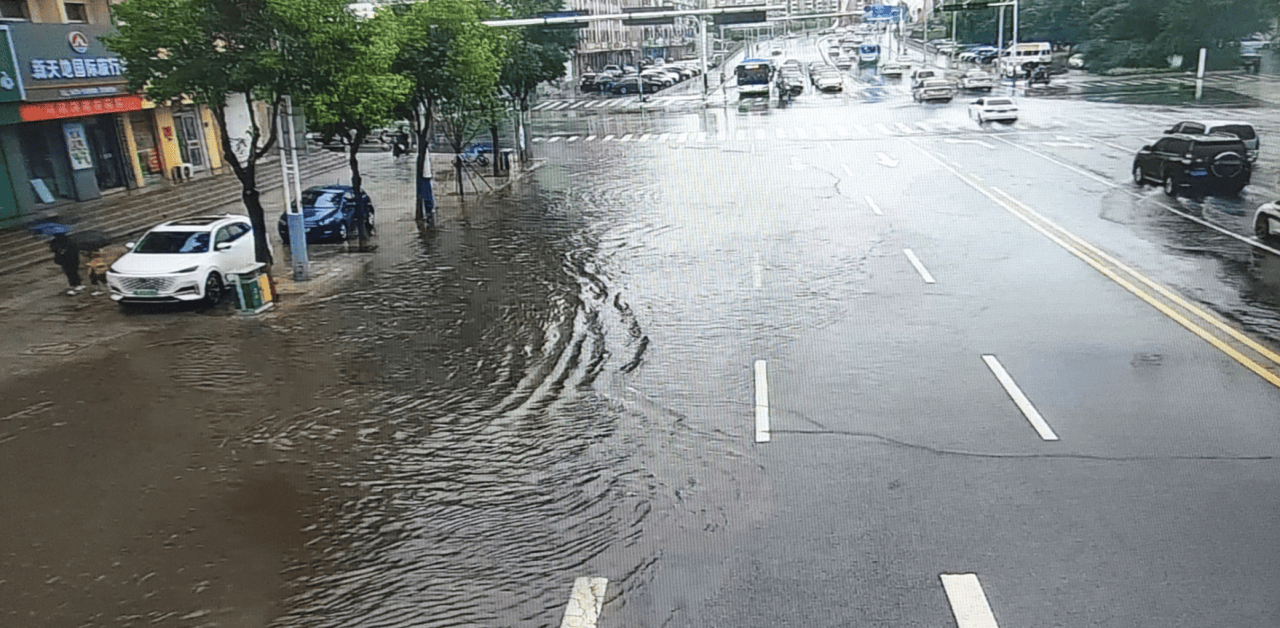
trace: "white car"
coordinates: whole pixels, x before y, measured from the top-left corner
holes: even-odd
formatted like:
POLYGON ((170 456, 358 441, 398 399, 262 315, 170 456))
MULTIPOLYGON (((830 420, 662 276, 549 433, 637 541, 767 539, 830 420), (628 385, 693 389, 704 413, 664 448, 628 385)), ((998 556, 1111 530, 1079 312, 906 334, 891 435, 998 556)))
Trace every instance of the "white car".
POLYGON ((990 73, 976 69, 971 69, 962 74, 959 80, 960 87, 965 90, 973 90, 990 92, 994 86, 994 78, 990 73))
POLYGON ((879 72, 882 76, 891 77, 900 77, 910 71, 911 67, 909 63, 898 61, 890 61, 883 63, 880 67, 879 72))
POLYGON ((839 92, 843 91, 844 83, 842 75, 837 72, 823 72, 814 78, 813 82, 816 89, 823 92, 839 92))
POLYGON ((128 251, 111 265, 107 273, 107 280, 111 298, 122 304, 142 302, 174 302, 202 300, 211 305, 220 301, 225 294, 229 274, 253 265, 255 261, 254 237, 249 219, 245 216, 223 215, 187 218, 167 222, 152 228, 135 243, 126 244, 128 251))
POLYGON ((942 101, 950 102, 955 94, 952 83, 944 79, 926 79, 918 86, 913 89, 912 95, 914 100, 918 102, 924 102, 941 100, 942 101))
POLYGON ((1018 108, 1013 99, 1005 97, 984 97, 972 102, 969 106, 969 116, 981 123, 992 120, 1011 122, 1016 121, 1018 116, 1018 108))
POLYGON ((1253 219, 1254 233, 1257 238, 1264 242, 1274 244, 1280 241, 1280 201, 1273 201, 1260 206, 1256 211, 1253 219))

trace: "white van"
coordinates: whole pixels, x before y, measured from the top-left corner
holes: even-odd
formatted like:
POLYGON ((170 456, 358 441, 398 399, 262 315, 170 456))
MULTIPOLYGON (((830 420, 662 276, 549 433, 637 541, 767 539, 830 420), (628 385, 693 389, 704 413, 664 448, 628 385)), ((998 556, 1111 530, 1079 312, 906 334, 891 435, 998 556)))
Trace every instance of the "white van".
POLYGON ((999 70, 1002 76, 1009 78, 1026 75, 1025 69, 1027 65, 1037 66, 1050 64, 1052 60, 1052 45, 1048 42, 1021 42, 1007 48, 1001 52, 999 60, 999 70))

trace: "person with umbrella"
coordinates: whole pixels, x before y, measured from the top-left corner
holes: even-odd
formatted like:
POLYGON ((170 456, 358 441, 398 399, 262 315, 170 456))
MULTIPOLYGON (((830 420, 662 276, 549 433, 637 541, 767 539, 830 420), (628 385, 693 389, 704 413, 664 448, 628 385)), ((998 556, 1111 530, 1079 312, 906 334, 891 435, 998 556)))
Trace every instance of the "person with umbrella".
POLYGON ((79 267, 81 262, 79 248, 75 242, 70 239, 64 230, 54 232, 53 239, 50 243, 50 248, 54 256, 54 262, 60 266, 66 275, 69 285, 68 295, 76 295, 86 287, 82 284, 79 267))

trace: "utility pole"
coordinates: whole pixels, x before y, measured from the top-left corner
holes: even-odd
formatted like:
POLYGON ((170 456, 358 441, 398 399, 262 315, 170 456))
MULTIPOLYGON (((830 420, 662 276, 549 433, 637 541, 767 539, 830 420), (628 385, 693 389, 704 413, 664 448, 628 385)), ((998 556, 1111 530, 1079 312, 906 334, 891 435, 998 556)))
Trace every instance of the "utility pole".
MULTIPOLYGON (((304 217, 302 210, 300 179, 300 169, 298 159, 291 96, 285 96, 279 119, 277 123, 281 139, 279 143, 282 175, 282 185, 288 231, 294 281, 310 281, 309 262, 307 252, 304 217), (290 184, 292 183, 297 204, 291 202, 290 184)), ((246 104, 252 105, 246 93, 246 104)))

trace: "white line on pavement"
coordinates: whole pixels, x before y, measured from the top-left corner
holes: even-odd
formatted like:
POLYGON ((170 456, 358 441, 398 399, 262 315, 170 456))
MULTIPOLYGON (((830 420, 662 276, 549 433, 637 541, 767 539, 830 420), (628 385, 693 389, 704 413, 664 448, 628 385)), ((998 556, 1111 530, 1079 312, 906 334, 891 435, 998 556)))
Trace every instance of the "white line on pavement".
POLYGON ((753 267, 753 283, 755 289, 763 289, 763 267, 759 264, 755 264, 753 267))
POLYGON ((965 573, 963 574, 941 574, 940 578, 957 624, 957 628, 999 628, 976 574, 965 573))
POLYGON ((576 136, 570 136, 570 137, 566 139, 566 143, 576 142, 579 138, 579 136, 574 135, 576 136))
POLYGON ((595 140, 597 136, 595 135, 590 135, 583 139, 585 140, 582 141, 591 141, 595 140))
POLYGON ((604 142, 605 141, 609 141, 614 139, 614 135, 612 134, 608 134, 600 141, 604 142))
POLYGON ((895 122, 895 127, 903 133, 908 134, 912 133, 914 131, 910 127, 905 124, 901 122, 895 122))
POLYGON ((851 167, 846 163, 842 163, 841 165, 846 174, 851 177, 855 176, 853 171, 851 167))
POLYGON ((875 215, 883 215, 882 211, 870 196, 864 196, 865 201, 872 210, 875 215))
POLYGON ((905 254, 910 262, 921 276, 925 283, 932 284, 936 282, 911 249, 903 249, 904 254, 905 254))
POLYGON ((887 128, 883 123, 877 123, 874 125, 877 131, 885 135, 894 135, 894 133, 887 128))
POLYGON ((618 141, 626 142, 631 140, 634 134, 628 133, 622 136, 618 141))
POLYGON ((555 136, 547 140, 547 143, 554 143, 559 141, 564 138, 560 136, 555 136))
POLYGON ((769 401, 766 364, 766 360, 756 360, 754 364, 755 380, 755 442, 761 443, 770 441, 769 411, 769 401))
POLYGON ((601 611, 608 582, 607 578, 597 577, 592 578, 584 577, 577 577, 574 582, 573 588, 562 619, 561 628, 595 628, 601 611))
POLYGON ((1046 441, 1058 441, 1058 437, 1007 372, 994 355, 983 355, 982 359, 1042 439, 1046 441))

